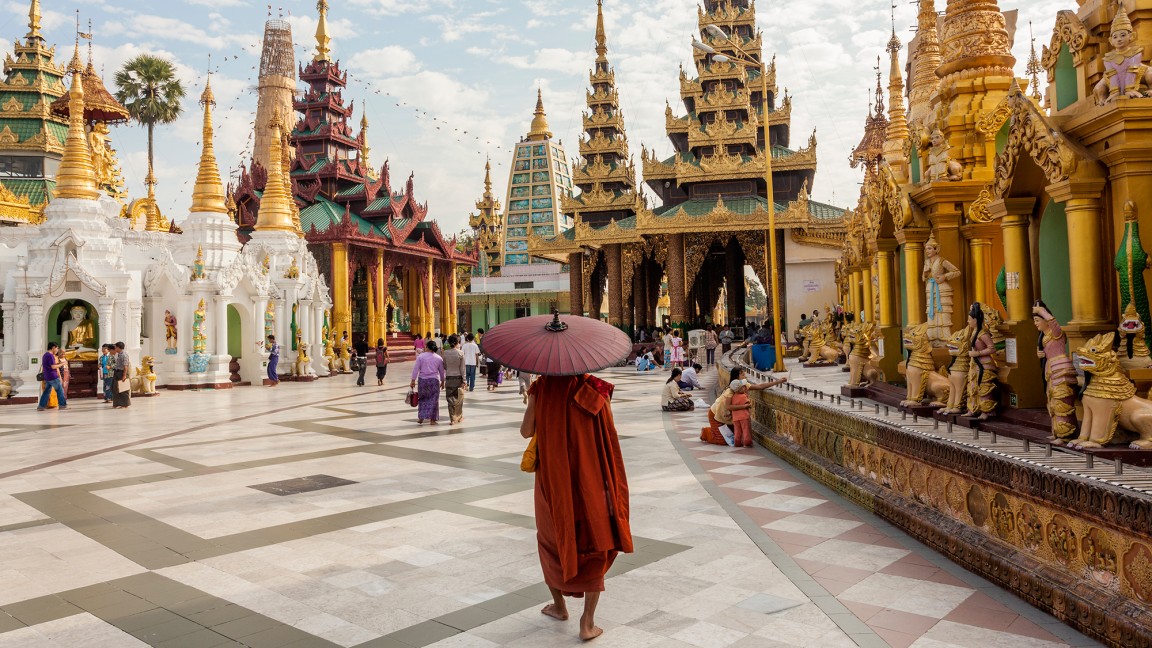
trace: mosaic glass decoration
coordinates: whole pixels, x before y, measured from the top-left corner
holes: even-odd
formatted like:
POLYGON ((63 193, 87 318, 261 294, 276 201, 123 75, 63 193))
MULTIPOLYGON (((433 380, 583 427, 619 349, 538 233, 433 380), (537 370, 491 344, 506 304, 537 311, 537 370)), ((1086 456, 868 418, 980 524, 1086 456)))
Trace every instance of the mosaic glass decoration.
POLYGON ((554 226, 550 225, 544 226, 538 226, 532 228, 533 234, 537 236, 555 236, 555 230, 554 226))
POLYGON ((532 223, 548 223, 552 222, 553 218, 553 214, 550 212, 533 212, 532 215, 532 223))
POLYGON ((551 196, 551 187, 548 185, 537 185, 532 188, 532 196, 551 196))
POLYGON ((529 200, 513 200, 509 206, 509 210, 525 210, 529 209, 529 200))
POLYGON ((509 265, 524 265, 528 264, 528 254, 508 254, 505 258, 505 263, 509 265))
POLYGON ((512 225, 525 224, 529 222, 529 215, 526 213, 517 213, 515 214, 510 214, 507 219, 509 224, 512 225))
POLYGON ((529 186, 520 186, 513 188, 511 193, 512 197, 520 198, 521 197, 527 197, 529 194, 529 186))
POLYGON ((507 236, 510 238, 526 238, 528 234, 527 233, 528 228, 524 227, 512 227, 507 230, 507 236))
POLYGON ((529 160, 519 160, 515 162, 514 170, 519 171, 529 171, 529 160))
POLYGON ((527 251, 528 247, 528 244, 526 240, 510 240, 506 242, 506 251, 516 252, 527 251))
POLYGON ((553 204, 551 198, 534 198, 531 205, 533 209, 550 209, 553 204))
POLYGON ((529 181, 529 173, 519 173, 513 175, 512 180, 512 184, 527 184, 529 181))

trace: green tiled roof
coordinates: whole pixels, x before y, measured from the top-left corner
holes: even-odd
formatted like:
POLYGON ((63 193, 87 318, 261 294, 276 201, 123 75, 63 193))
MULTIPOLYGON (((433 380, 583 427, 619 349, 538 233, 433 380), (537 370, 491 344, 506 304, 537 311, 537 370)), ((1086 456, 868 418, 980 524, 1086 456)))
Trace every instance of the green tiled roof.
POLYGON ((844 209, 818 202, 809 201, 809 213, 815 218, 819 220, 836 220, 842 218, 845 211, 844 209))
MULTIPOLYGON (((7 126, 19 138, 18 141, 23 142, 40 132, 42 122, 37 119, 0 118, 0 132, 7 126)), ((67 132, 66 126, 63 132, 67 132)))
POLYGON ((0 183, 17 196, 27 198, 32 206, 43 204, 48 200, 50 194, 54 192, 56 184, 54 180, 42 179, 29 179, 5 178, 0 179, 0 183))
POLYGON ((308 169, 299 170, 301 169, 293 170, 292 173, 298 175, 316 173, 325 166, 328 162, 327 158, 323 157, 319 157, 308 169))
MULTIPOLYGON (((307 207, 300 212, 301 226, 305 232, 311 231, 313 225, 318 232, 327 231, 330 227, 343 221, 345 211, 344 207, 321 197, 317 202, 307 207)), ((361 234, 373 234, 386 238, 390 238, 385 229, 375 225, 357 214, 350 213, 351 220, 356 225, 361 234)))
POLYGON ((354 196, 360 194, 364 192, 364 186, 358 184, 344 189, 336 193, 336 196, 341 197, 345 197, 354 196))
MULTIPOLYGON (((710 213, 715 207, 718 199, 710 198, 697 198, 655 211, 658 216, 671 216, 678 213, 682 209, 690 216, 701 216, 710 213)), ((746 215, 763 210, 767 211, 767 200, 758 196, 735 197, 724 198, 724 204, 730 210, 738 214, 746 215)), ((776 209, 779 213, 787 208, 787 203, 776 202, 776 209)))
POLYGON ((47 131, 52 135, 62 144, 66 141, 68 129, 67 125, 49 121, 50 122, 45 122, 47 126, 47 131))
POLYGON ((383 196, 374 200, 367 205, 364 211, 369 212, 381 211, 388 207, 392 201, 390 197, 383 196))

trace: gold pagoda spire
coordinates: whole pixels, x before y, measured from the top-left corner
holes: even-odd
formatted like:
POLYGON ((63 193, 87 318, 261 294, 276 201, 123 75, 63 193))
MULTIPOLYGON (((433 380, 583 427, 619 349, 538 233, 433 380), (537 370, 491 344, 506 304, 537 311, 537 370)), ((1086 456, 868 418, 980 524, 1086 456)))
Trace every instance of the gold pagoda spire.
POLYGON ((602 0, 597 0, 597 13, 596 34, 595 32, 597 60, 599 62, 606 60, 606 55, 608 50, 605 26, 603 13, 602 0))
POLYGON ((270 140, 266 187, 261 197, 255 231, 278 231, 296 232, 288 194, 285 188, 283 168, 282 121, 278 111, 273 114, 269 122, 270 140))
POLYGON ((998 5, 998 0, 949 0, 943 22, 941 50, 945 55, 935 73, 942 79, 954 73, 978 69, 982 77, 1014 77, 1012 69, 1016 61, 1010 50, 1010 40, 1006 20, 998 5))
POLYGON ((367 133, 369 128, 369 124, 365 105, 360 123, 360 132, 358 137, 360 162, 366 174, 371 175, 372 169, 370 159, 370 147, 367 140, 367 133))
POLYGON ((483 196, 486 200, 493 198, 492 191, 491 169, 490 158, 486 160, 485 171, 485 178, 484 182, 485 190, 483 196))
POLYGON ((73 76, 69 93, 69 126, 65 143, 63 156, 56 176, 56 197, 61 198, 96 200, 100 194, 97 187, 96 174, 84 126, 84 93, 82 80, 83 70, 77 42, 69 69, 73 76))
POLYGON ((936 71, 941 61, 941 53, 937 30, 938 18, 935 8, 934 0, 920 0, 918 17, 917 44, 915 51, 910 53, 912 60, 912 74, 909 91, 909 111, 912 122, 920 122, 929 111, 931 97, 936 92, 939 82, 936 71))
POLYGON ((313 60, 326 62, 330 61, 330 44, 331 40, 329 36, 327 18, 328 4, 328 0, 318 0, 316 7, 319 14, 315 37, 317 42, 316 53, 313 60))
POLYGON ((198 173, 192 197, 192 212, 227 213, 224 191, 214 151, 214 134, 211 110, 215 103, 211 88, 209 75, 199 102, 204 108, 202 135, 202 154, 200 159, 198 173))
POLYGON ((1030 89, 1029 96, 1038 106, 1043 98, 1039 88, 1039 73, 1044 69, 1037 55, 1035 38, 1032 34, 1032 24, 1029 20, 1029 33, 1031 41, 1030 52, 1026 67, 1026 74, 1028 74, 1030 79, 1030 89))
POLYGON ((31 45, 33 40, 42 40, 42 36, 40 32, 41 26, 41 13, 39 0, 32 0, 29 12, 29 21, 28 25, 30 30, 26 36, 27 43, 31 45))
POLYGON ((904 99, 904 89, 899 54, 902 45, 895 32, 894 13, 893 9, 891 37, 887 45, 886 50, 890 57, 890 75, 888 87, 889 104, 888 109, 888 117, 889 121, 886 141, 898 143, 900 151, 909 134, 904 99))
POLYGON ((534 118, 531 124, 531 129, 528 135, 528 139, 536 141, 551 139, 553 135, 549 128, 549 126, 544 109, 542 97, 542 90, 538 88, 538 99, 534 114, 534 118))
POLYGON ((292 187, 291 170, 291 159, 287 152, 291 146, 290 139, 290 132, 286 127, 282 132, 281 139, 282 149, 283 153, 281 157, 281 166, 283 182, 289 208, 291 213, 293 229, 298 236, 303 238, 304 234, 299 207, 295 201, 294 194, 292 187))
POLYGON ((151 164, 150 164, 145 180, 147 188, 147 195, 145 205, 146 220, 145 223, 145 231, 154 232, 158 232, 167 231, 169 228, 168 224, 161 214, 159 207, 155 199, 155 187, 157 183, 151 164))

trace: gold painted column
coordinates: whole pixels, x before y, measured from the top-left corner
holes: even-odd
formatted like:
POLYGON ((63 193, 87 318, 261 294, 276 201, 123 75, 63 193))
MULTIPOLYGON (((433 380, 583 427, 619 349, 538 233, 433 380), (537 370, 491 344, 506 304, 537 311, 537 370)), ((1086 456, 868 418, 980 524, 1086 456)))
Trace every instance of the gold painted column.
POLYGON ((929 234, 928 230, 912 230, 906 229, 897 234, 898 240, 903 237, 903 249, 905 276, 905 282, 904 286, 908 320, 906 326, 924 323, 926 318, 925 289, 922 271, 924 260, 924 244, 927 240, 929 234))
POLYGON ((1080 332, 1083 339, 1093 333, 1111 328, 1107 320, 1106 296, 1115 278, 1105 275, 1102 238, 1101 192, 1104 184, 1104 180, 1074 181, 1070 180, 1048 186, 1048 193, 1055 200, 1065 202, 1071 283, 1072 321, 1068 324, 1072 330, 1080 332))
POLYGON ((989 204, 989 212, 994 216, 999 216, 1003 244, 1007 285, 1006 297, 1007 315, 1006 325, 1010 336, 1015 338, 1017 363, 1007 378, 1007 387, 1016 397, 1017 406, 1021 408, 1043 407, 1046 401, 1044 382, 1034 378, 1043 375, 1040 358, 1033 351, 1037 346, 1039 334, 1032 320, 1031 309, 1034 298, 1033 291, 1033 270, 1030 252, 1030 236, 1029 231, 1030 217, 1036 202, 1036 198, 1011 198, 989 204))
POLYGON ((863 272, 859 269, 854 269, 851 274, 852 280, 850 288, 850 312, 854 315, 854 319, 859 317, 859 313, 863 308, 864 295, 862 281, 863 283, 863 272))
POLYGON ((605 247, 608 281, 608 324, 619 327, 623 325, 623 303, 622 270, 621 248, 620 244, 610 244, 605 247))
POLYGON ((368 284, 367 295, 367 304, 368 308, 367 315, 367 322, 366 339, 369 345, 374 345, 377 338, 377 318, 376 287, 374 279, 375 271, 373 270, 372 274, 367 277, 368 284))
POLYGON ((896 242, 892 240, 879 241, 878 261, 880 314, 878 323, 881 328, 899 325, 900 314, 899 309, 900 302, 897 281, 896 283, 897 273, 895 253, 896 242))
POLYGON ((387 303, 389 294, 388 283, 390 272, 385 272, 383 250, 377 250, 375 270, 376 280, 376 318, 375 322, 377 334, 369 339, 369 344, 373 346, 378 338, 383 338, 387 341, 388 331, 387 303))
POLYGON ((574 316, 585 316, 584 296, 583 273, 583 255, 581 252, 569 253, 569 270, 570 286, 569 290, 570 308, 570 314, 574 316))
POLYGON ((337 339, 339 340, 344 331, 351 331, 352 314, 351 316, 350 282, 347 243, 332 243, 332 282, 333 316, 332 329, 337 339))
POLYGON ((458 270, 457 265, 454 261, 450 265, 449 296, 448 302, 450 314, 449 321, 450 332, 453 334, 459 334, 458 294, 457 289, 457 280, 458 270))
POLYGON ((685 260, 684 237, 681 233, 668 235, 668 245, 666 269, 668 284, 670 314, 669 316, 671 323, 675 326, 681 325, 687 321, 685 294, 685 260))
POLYGON ((426 272, 423 278, 423 283, 425 314, 424 318, 427 330, 435 335, 436 331, 435 298, 435 285, 434 260, 428 257, 426 265, 426 272))
POLYGON ((425 292, 423 286, 422 272, 415 268, 409 268, 408 272, 409 292, 412 296, 411 302, 410 319, 413 334, 419 334, 422 338, 429 330, 425 319, 426 311, 424 303, 425 292))
POLYGON ((989 268, 992 243, 990 239, 981 237, 969 239, 970 263, 972 270, 972 300, 983 304, 989 304, 989 279, 990 275, 989 268))
POLYGON ((857 313, 857 318, 861 317, 860 312, 863 312, 863 321, 872 322, 875 320, 875 297, 872 276, 872 266, 870 260, 866 260, 866 264, 861 271, 861 277, 863 286, 863 302, 857 313))

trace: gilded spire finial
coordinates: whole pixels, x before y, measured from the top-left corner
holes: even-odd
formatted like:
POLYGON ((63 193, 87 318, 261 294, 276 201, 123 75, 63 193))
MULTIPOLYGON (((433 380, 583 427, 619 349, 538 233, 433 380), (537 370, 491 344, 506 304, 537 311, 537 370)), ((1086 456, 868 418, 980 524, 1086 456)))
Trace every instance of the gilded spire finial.
POLYGON ((331 40, 329 36, 327 20, 328 4, 328 0, 318 0, 316 7, 319 14, 315 37, 317 42, 316 53, 314 59, 316 61, 330 61, 330 44, 331 40))
POLYGON ((605 58, 608 51, 606 33, 603 13, 602 0, 597 0, 597 18, 595 40, 596 38, 596 52, 599 58, 605 58))
POLYGON ((1036 40, 1032 33, 1032 24, 1029 20, 1029 33, 1031 41, 1030 53, 1026 68, 1026 72, 1030 77, 1030 81, 1031 91, 1029 95, 1034 101, 1039 102, 1043 99, 1039 87, 1039 73, 1043 68, 1037 55, 1036 48, 1036 40))
POLYGON ((211 110, 215 103, 210 81, 211 73, 209 72, 200 101, 204 109, 202 132, 202 153, 192 197, 192 212, 227 213, 224 190, 218 168, 214 148, 214 133, 211 110))
POLYGON ((490 157, 486 160, 485 171, 486 171, 484 183, 485 187, 484 198, 490 198, 492 194, 491 193, 492 188, 491 173, 490 157))
POLYGON ((367 117, 366 102, 365 102, 360 123, 360 132, 358 137, 360 160, 362 166, 366 174, 373 174, 370 159, 370 153, 371 149, 367 140, 367 134, 369 127, 369 121, 367 117))
POLYGON ((909 54, 912 60, 912 75, 909 81, 909 107, 911 120, 915 123, 921 122, 929 113, 931 97, 937 89, 939 82, 936 72, 941 62, 941 52, 937 28, 938 20, 934 0, 919 0, 919 4, 916 49, 909 54))
POLYGON ((151 164, 149 164, 148 172, 145 179, 145 183, 147 187, 147 197, 145 201, 145 211, 146 215, 145 226, 145 231, 155 232, 168 231, 169 225, 162 215, 155 199, 155 187, 157 183, 151 164))
POLYGON ((73 74, 69 96, 69 126, 65 143, 63 156, 57 173, 56 184, 56 196, 62 198, 96 200, 100 193, 97 187, 95 170, 85 129, 84 112, 83 68, 80 62, 78 36, 69 70, 73 74))
POLYGON ((280 114, 276 110, 269 121, 270 140, 269 153, 269 161, 265 191, 261 197, 255 230, 260 231, 274 230, 296 232, 293 221, 292 211, 288 203, 289 197, 286 192, 282 163, 282 122, 280 114))
POLYGON ((531 129, 528 135, 528 139, 533 140, 540 140, 551 139, 553 135, 549 129, 549 125, 546 116, 542 96, 542 89, 538 89, 538 99, 534 114, 534 118, 531 124, 531 129))
POLYGON ((26 36, 28 43, 31 44, 33 40, 43 40, 42 36, 40 32, 41 26, 41 17, 40 4, 39 0, 32 0, 29 12, 29 21, 28 25, 30 30, 26 36))
POLYGON ((909 134, 906 111, 904 101, 904 85, 899 54, 902 44, 896 35, 894 11, 896 6, 894 1, 891 8, 892 34, 886 49, 890 58, 890 65, 888 91, 888 118, 889 122, 886 133, 885 156, 891 162, 903 159, 903 145, 909 134))

